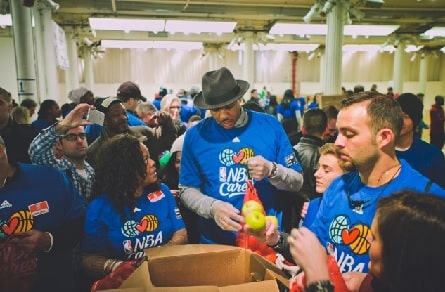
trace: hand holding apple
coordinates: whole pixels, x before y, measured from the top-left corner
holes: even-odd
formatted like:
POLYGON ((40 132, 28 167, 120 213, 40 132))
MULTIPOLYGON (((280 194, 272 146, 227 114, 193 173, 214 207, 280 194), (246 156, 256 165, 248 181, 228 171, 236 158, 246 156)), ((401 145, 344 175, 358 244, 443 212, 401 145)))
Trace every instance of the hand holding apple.
POLYGON ((254 232, 259 232, 265 229, 266 225, 266 216, 263 215, 262 211, 253 210, 255 211, 250 211, 245 217, 245 221, 250 230, 254 232))

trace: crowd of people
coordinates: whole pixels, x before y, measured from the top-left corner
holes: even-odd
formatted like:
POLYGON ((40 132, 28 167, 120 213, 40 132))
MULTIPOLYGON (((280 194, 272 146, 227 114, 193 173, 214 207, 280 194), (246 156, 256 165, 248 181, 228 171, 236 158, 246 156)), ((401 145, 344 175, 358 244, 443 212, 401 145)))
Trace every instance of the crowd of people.
POLYGON ((280 103, 265 87, 259 92, 246 81, 235 78, 229 69, 224 67, 203 74, 201 88, 181 89, 175 94, 162 87, 151 102, 143 96, 139 86, 131 81, 125 81, 118 87, 114 96, 98 97, 84 87, 73 89, 68 96, 71 101, 60 108, 55 100, 45 100, 40 104, 27 98, 14 108, 11 93, 0 87, 0 197, 0 219, 2 223, 0 234, 0 291, 89 291, 92 283, 105 277, 125 262, 144 258, 144 249, 165 245, 195 243, 237 245, 237 237, 241 231, 250 234, 305 271, 306 288, 312 291, 334 291, 335 287, 329 276, 327 257, 334 257, 349 291, 440 291, 440 277, 445 271, 442 265, 445 221, 445 178, 443 96, 437 96, 431 109, 430 144, 417 133, 423 122, 422 95, 379 93, 375 85, 367 92, 361 84, 345 94, 342 103, 321 108, 317 94, 312 100, 296 97, 291 89, 286 90, 280 103), (277 217, 277 221, 268 219, 264 230, 252 232, 241 212, 248 182, 253 184, 266 215, 277 217), (92 119, 93 112, 103 120, 92 119), (31 121, 37 108, 37 119, 31 121))

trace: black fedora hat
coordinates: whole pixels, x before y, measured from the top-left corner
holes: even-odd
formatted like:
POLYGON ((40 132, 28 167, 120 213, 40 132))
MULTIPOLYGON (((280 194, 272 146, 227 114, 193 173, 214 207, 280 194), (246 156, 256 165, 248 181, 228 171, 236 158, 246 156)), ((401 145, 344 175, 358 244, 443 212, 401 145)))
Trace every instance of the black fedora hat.
POLYGON ((225 67, 223 67, 218 70, 208 72, 203 75, 202 80, 202 91, 194 97, 194 104, 200 108, 205 109, 214 109, 226 106, 232 103, 244 95, 250 86, 249 83, 243 80, 235 80, 231 72, 225 67))

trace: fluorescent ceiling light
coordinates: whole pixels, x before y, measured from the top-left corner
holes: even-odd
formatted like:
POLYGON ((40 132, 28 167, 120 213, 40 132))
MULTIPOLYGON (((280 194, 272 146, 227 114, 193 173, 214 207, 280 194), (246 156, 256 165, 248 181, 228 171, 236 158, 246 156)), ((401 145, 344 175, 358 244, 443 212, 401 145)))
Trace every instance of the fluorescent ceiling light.
POLYGON ((133 19, 111 18, 89 18, 90 27, 93 30, 131 31, 150 31, 157 32, 164 31, 172 33, 182 33, 186 34, 193 33, 217 33, 215 34, 229 33, 233 32, 237 22, 200 21, 191 21, 155 19, 147 20, 149 19, 133 19))
POLYGON ((307 52, 311 52, 318 48, 320 44, 266 44, 262 50, 277 51, 290 51, 307 52))
MULTIPOLYGON (((319 44, 265 44, 267 45, 261 44, 254 44, 253 46, 253 50, 258 51, 286 51, 293 52, 291 51, 305 52, 309 52, 313 51, 319 47, 319 44)), ((242 44, 233 44, 228 46, 228 50, 229 49, 233 51, 244 51, 245 47, 244 43, 240 43, 242 44)))
POLYGON ((102 47, 107 48, 122 48, 139 49, 156 48, 169 49, 186 50, 201 49, 203 48, 202 43, 198 42, 184 42, 162 41, 139 41, 117 40, 102 40, 101 43, 102 47))
MULTIPOLYGON (((277 22, 270 30, 269 33, 271 34, 286 35, 284 34, 303 35, 326 35, 328 30, 327 24, 308 24, 286 23, 281 23, 277 22)), ((364 36, 386 36, 392 33, 400 27, 397 25, 344 25, 344 35, 355 36, 361 35, 364 36)))
POLYGON ((132 19, 110 18, 89 18, 90 26, 92 30, 102 30, 125 31, 151 31, 156 32, 163 31, 165 27, 165 20, 159 20, 137 19, 132 19))
POLYGON ((365 36, 387 36, 389 35, 399 28, 399 26, 397 25, 345 25, 344 30, 344 35, 356 36, 360 35, 365 36))
POLYGON ((326 35, 327 31, 327 25, 321 24, 308 24, 286 23, 275 23, 273 27, 270 29, 269 34, 274 34, 283 35, 287 34, 300 35, 326 35))
POLYGON ((7 14, 3 15, 0 15, 0 26, 12 26, 12 21, 11 14, 7 14))
POLYGON ((232 33, 236 26, 236 22, 228 22, 206 21, 193 21, 171 20, 167 20, 165 28, 166 31, 172 33, 178 33, 178 32, 186 34, 191 33, 214 33, 218 34, 227 33, 232 33))
POLYGON ((445 37, 445 27, 434 27, 424 32, 423 35, 429 38, 440 37, 445 37))

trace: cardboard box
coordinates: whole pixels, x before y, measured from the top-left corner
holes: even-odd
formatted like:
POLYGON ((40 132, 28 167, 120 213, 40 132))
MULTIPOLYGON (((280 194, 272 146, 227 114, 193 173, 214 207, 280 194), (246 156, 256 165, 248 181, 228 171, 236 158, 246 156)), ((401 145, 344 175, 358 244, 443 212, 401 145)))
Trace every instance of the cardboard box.
POLYGON ((106 291, 132 291, 136 292, 147 291, 165 292, 180 291, 220 291, 224 292, 253 291, 279 291, 277 280, 287 287, 288 281, 278 268, 260 256, 246 249, 223 245, 189 244, 190 245, 167 246, 157 248, 147 249, 148 262, 144 262, 118 289, 106 291))

